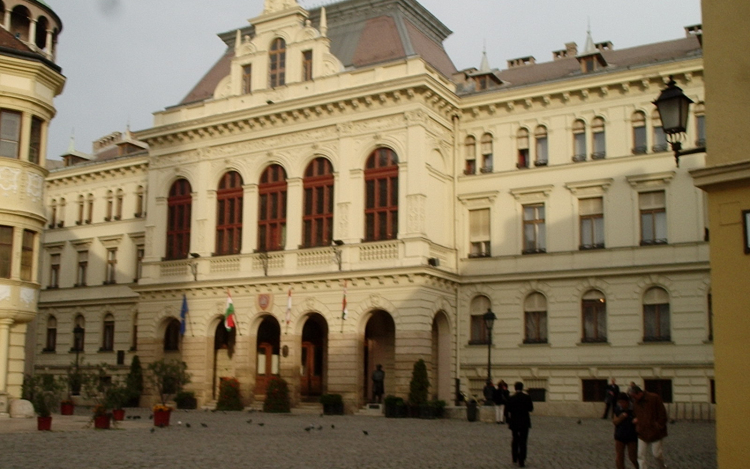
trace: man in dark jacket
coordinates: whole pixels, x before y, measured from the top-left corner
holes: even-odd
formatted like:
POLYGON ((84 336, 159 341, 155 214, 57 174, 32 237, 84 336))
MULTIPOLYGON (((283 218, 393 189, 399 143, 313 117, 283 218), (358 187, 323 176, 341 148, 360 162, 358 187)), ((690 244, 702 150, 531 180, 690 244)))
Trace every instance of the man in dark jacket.
POLYGON ((512 433, 512 458, 514 463, 518 463, 519 467, 525 467, 525 462, 527 454, 527 442, 529 430, 531 427, 530 414, 533 410, 533 403, 529 395, 523 392, 523 383, 517 381, 514 386, 516 392, 508 398, 505 411, 506 420, 512 433))
POLYGON ((615 378, 612 378, 610 384, 606 387, 605 402, 605 407, 604 414, 602 419, 607 419, 611 408, 612 414, 614 417, 614 409, 616 402, 617 397, 620 393, 620 389, 616 382, 615 378))
POLYGON ((638 437, 638 461, 640 469, 647 469, 646 455, 649 445, 660 469, 667 467, 664 462, 662 442, 667 435, 667 413, 661 397, 655 393, 645 392, 638 386, 633 386, 629 392, 633 402, 634 420, 638 437))

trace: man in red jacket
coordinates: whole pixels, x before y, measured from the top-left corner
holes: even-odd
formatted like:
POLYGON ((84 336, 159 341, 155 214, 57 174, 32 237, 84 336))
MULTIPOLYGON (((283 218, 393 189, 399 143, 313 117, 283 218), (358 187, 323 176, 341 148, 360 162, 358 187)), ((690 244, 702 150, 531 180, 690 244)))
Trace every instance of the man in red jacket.
POLYGON ((662 441, 667 435, 667 412, 661 397, 655 393, 645 392, 638 386, 632 386, 629 392, 634 404, 634 412, 635 416, 633 420, 638 436, 638 457, 639 469, 647 469, 646 455, 650 444, 659 469, 667 468, 664 462, 662 441))

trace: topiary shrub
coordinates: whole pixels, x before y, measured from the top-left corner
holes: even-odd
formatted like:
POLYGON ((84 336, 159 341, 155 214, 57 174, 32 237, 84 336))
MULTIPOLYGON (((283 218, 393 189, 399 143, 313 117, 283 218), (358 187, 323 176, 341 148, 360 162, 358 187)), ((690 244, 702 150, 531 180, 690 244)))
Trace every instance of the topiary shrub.
POLYGON ((266 398, 263 405, 263 412, 282 413, 290 413, 290 399, 288 386, 285 380, 274 377, 269 380, 266 392, 266 398))
POLYGON ((219 397, 216 408, 218 410, 228 410, 232 411, 243 410, 244 407, 241 401, 240 390, 240 386, 238 380, 234 378, 222 378, 220 385, 219 397))
POLYGON ((414 364, 408 399, 410 406, 419 406, 427 401, 429 385, 426 365, 423 359, 420 359, 414 364))
POLYGON ((125 404, 126 407, 139 407, 140 399, 144 387, 143 382, 143 372, 139 357, 135 355, 132 360, 129 372, 126 379, 126 385, 128 396, 127 402, 125 404))
POLYGON ((197 400, 194 392, 190 391, 180 391, 175 395, 174 400, 176 404, 178 409, 197 409, 197 400))

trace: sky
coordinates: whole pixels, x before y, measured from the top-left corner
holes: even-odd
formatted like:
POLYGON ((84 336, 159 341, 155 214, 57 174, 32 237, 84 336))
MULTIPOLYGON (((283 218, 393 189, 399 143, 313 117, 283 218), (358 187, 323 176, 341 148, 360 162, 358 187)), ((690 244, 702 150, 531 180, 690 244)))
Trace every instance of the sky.
MULTIPOLYGON (((147 129, 153 125, 152 113, 179 103, 222 55, 226 47, 216 34, 247 26, 247 20, 262 14, 264 0, 44 0, 64 22, 58 42, 57 62, 67 79, 63 92, 55 101, 57 113, 50 126, 47 158, 56 159, 67 150, 74 135, 76 150, 91 153, 91 142, 115 131, 147 129)), ((701 23, 700 0, 418 0, 421 4, 454 32, 443 44, 457 68, 479 67, 484 46, 492 68, 505 69, 507 60, 532 55, 539 62, 551 61, 553 50, 563 49, 566 42, 574 41, 583 46, 589 24, 594 42, 611 41, 616 49, 680 38, 684 36, 683 26, 701 23)), ((302 6, 310 9, 333 2, 329 0, 297 0, 302 6)))

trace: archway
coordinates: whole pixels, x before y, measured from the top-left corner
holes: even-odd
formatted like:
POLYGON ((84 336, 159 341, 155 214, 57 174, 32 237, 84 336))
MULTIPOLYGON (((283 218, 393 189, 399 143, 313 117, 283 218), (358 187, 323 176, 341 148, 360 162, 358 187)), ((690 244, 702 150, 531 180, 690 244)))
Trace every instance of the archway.
POLYGON ((395 324, 390 314, 385 311, 379 310, 374 312, 368 321, 365 330, 364 357, 364 396, 365 402, 372 401, 372 385, 371 376, 379 363, 385 372, 384 390, 386 395, 395 393, 395 324))
POLYGON ((432 369, 433 385, 432 390, 437 399, 443 400, 447 402, 451 401, 451 340, 450 325, 445 313, 440 310, 436 315, 433 321, 432 330, 432 369))
POLYGON ((317 401, 317 397, 322 394, 326 384, 328 327, 324 318, 318 314, 310 314, 303 327, 301 348, 300 379, 300 392, 302 400, 312 400, 317 401))
POLYGON ((279 376, 280 333, 280 326, 277 320, 272 316, 265 316, 258 328, 257 339, 257 359, 255 395, 265 395, 268 382, 273 376, 279 376))
POLYGON ((213 387, 212 385, 214 399, 218 399, 221 380, 224 378, 234 377, 234 369, 232 359, 236 338, 236 327, 229 331, 227 330, 224 321, 220 320, 216 326, 214 340, 214 348, 213 387))

